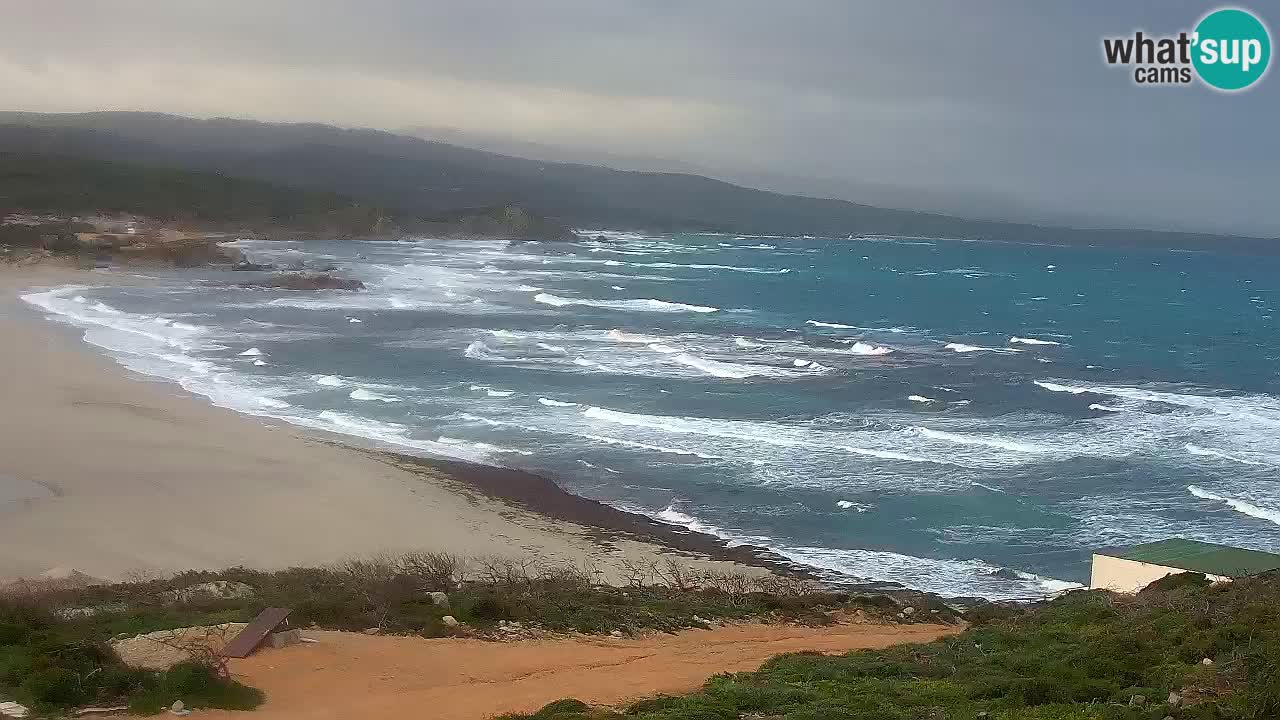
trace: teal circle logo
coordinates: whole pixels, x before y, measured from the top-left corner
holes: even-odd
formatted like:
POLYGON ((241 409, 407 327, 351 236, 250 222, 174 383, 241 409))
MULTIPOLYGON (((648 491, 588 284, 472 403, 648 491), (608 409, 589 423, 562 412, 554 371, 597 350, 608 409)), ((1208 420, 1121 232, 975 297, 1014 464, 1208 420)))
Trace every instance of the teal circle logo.
POLYGON ((1192 62, 1200 78, 1211 87, 1225 91, 1243 90, 1256 82, 1266 73, 1270 57, 1270 37, 1264 24, 1250 12, 1235 8, 1224 8, 1206 15, 1195 28, 1192 62))

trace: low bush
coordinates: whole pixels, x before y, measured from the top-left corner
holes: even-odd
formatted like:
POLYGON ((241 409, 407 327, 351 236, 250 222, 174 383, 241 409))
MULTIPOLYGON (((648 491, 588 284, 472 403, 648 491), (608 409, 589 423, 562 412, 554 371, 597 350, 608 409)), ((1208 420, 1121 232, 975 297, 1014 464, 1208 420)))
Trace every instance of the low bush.
POLYGON ((1280 713, 1280 577, 1261 577, 1213 586, 1193 577, 1167 581, 1131 597, 1081 590, 1037 606, 989 613, 961 634, 930 643, 828 656, 804 652, 776 657, 755 672, 716 676, 690 695, 648 699, 615 711, 561 701, 531 715, 507 715, 507 720, 596 720, 603 718, 646 720, 832 719, 897 720, 990 718, 997 720, 1274 720, 1280 713))

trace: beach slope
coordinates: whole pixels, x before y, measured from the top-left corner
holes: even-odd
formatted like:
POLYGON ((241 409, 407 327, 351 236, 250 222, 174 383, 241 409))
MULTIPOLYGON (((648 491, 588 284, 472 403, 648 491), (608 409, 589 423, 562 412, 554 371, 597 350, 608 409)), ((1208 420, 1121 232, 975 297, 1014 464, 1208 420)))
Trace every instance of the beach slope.
MULTIPOLYGON (((109 282, 112 278, 70 270, 0 267, 0 480, 0 579, 30 577, 53 567, 68 567, 105 579, 240 565, 267 569, 329 563, 355 555, 412 550, 444 551, 469 556, 498 555, 531 557, 545 564, 569 563, 598 569, 603 580, 617 580, 623 559, 656 558, 665 548, 618 537, 604 544, 593 529, 534 513, 481 493, 461 492, 455 479, 426 467, 411 471, 280 422, 249 417, 209 405, 172 384, 136 376, 83 344, 76 329, 46 321, 18 298, 28 287, 109 282)), ((759 573, 756 569, 723 563, 719 566, 759 573)), ((685 557, 681 561, 703 566, 706 562, 685 557)))

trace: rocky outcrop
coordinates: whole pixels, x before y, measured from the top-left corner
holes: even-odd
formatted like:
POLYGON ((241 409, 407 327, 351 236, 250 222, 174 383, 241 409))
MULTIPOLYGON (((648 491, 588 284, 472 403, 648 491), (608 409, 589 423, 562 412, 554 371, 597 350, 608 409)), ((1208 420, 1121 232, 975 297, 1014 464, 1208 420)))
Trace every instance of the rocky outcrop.
POLYGON ((188 602, 202 600, 220 600, 245 599, 253 597, 256 593, 255 589, 246 583, 224 580, 215 580, 170 591, 169 596, 174 602, 188 602))

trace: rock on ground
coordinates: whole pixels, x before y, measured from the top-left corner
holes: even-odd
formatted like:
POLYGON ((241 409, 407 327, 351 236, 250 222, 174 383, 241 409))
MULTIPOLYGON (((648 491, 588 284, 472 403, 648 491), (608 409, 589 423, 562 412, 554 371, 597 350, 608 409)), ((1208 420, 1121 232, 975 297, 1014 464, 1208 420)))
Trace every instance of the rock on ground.
POLYGON ((228 623, 214 626, 201 626, 159 631, 113 641, 109 644, 125 664, 131 667, 160 671, 168 669, 181 662, 192 659, 193 651, 202 648, 218 651, 246 627, 247 623, 228 623))

